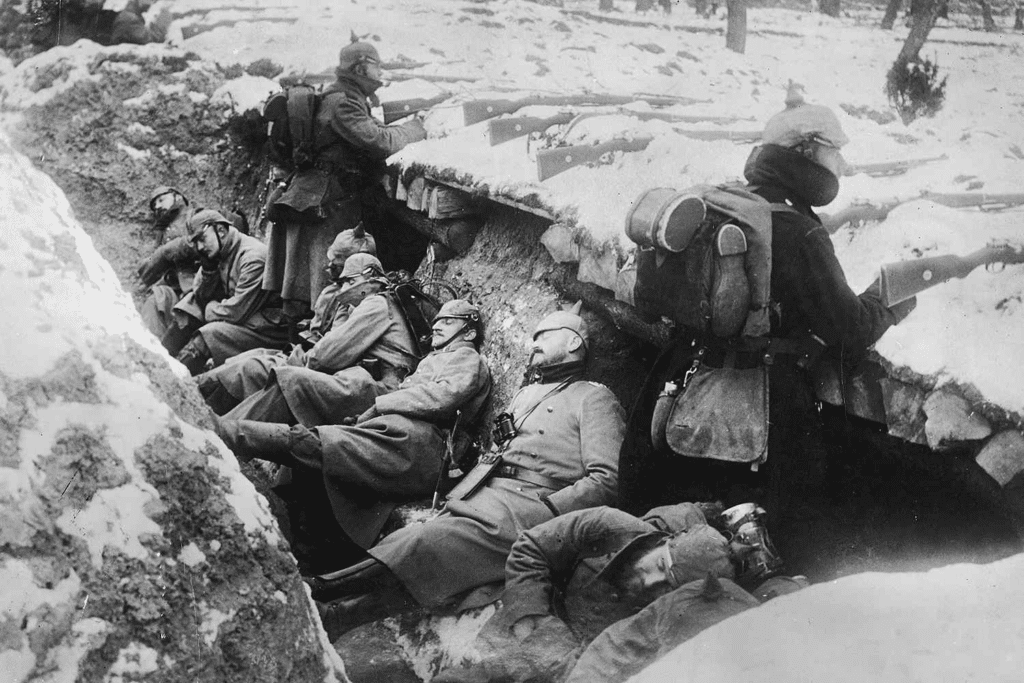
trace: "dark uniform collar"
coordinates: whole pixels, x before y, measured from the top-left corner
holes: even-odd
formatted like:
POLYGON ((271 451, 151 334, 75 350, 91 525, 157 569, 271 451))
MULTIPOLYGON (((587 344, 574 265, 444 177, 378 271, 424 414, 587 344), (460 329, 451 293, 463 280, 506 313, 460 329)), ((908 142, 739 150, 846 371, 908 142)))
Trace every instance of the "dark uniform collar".
POLYGON ((534 383, 545 384, 560 382, 571 382, 581 379, 585 368, 585 362, 581 360, 576 360, 540 367, 534 367, 526 369, 525 384, 529 385, 534 383))

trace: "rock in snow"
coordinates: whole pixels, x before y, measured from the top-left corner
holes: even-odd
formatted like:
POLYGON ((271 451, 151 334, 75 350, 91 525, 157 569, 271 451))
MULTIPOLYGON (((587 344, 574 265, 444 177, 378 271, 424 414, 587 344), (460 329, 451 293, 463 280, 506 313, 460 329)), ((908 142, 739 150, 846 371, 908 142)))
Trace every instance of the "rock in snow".
POLYGON ((0 285, 4 323, 0 328, 0 602, 0 676, 5 682, 73 680, 260 681, 346 681, 343 663, 328 642, 294 562, 267 507, 224 446, 209 430, 208 412, 180 366, 168 358, 141 323, 131 301, 74 218, 64 194, 0 137, 0 285))

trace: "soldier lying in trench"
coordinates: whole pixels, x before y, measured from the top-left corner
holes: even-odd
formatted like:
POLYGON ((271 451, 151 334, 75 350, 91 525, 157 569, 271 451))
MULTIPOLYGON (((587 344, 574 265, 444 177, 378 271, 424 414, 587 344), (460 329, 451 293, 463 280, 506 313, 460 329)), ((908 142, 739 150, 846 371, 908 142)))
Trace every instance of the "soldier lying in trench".
MULTIPOLYGON (((266 388, 273 369, 286 365, 304 366, 309 357, 320 357, 323 353, 314 350, 319 345, 325 346, 335 343, 334 337, 328 335, 333 329, 341 329, 353 310, 368 296, 381 291, 384 286, 374 274, 365 272, 368 267, 380 271, 374 238, 365 232, 361 225, 338 234, 327 251, 328 271, 331 282, 323 289, 314 307, 314 315, 305 329, 298 333, 304 351, 293 348, 291 354, 275 349, 255 349, 231 358, 223 365, 197 376, 197 383, 204 398, 217 415, 223 415, 235 407, 244 399, 266 388)), ((354 416, 367 407, 363 406, 353 411, 354 416)))
POLYGON ((443 512, 425 523, 407 526, 390 535, 368 551, 372 558, 336 573, 311 579, 315 599, 335 601, 321 605, 321 616, 332 640, 357 625, 421 606, 433 610, 466 609, 495 601, 504 580, 506 558, 519 533, 567 512, 614 502, 617 479, 617 455, 624 428, 623 410, 612 392, 605 386, 582 380, 588 333, 578 310, 559 311, 546 317, 536 328, 532 344, 530 381, 513 397, 506 414, 497 417, 497 444, 450 494, 443 512))
POLYGON ((523 532, 512 548, 506 567, 506 585, 501 607, 482 629, 476 642, 483 659, 474 664, 441 672, 434 683, 484 683, 498 680, 542 682, 607 683, 624 681, 663 654, 712 625, 761 603, 745 587, 766 598, 801 587, 802 581, 781 577, 770 578, 769 564, 777 568, 766 537, 747 533, 753 517, 717 515, 712 507, 685 503, 652 509, 641 519, 607 506, 572 512, 523 532), (737 523, 722 525, 722 533, 708 524, 705 508, 716 525, 729 518, 737 523), (750 561, 754 556, 770 558, 768 562, 750 561), (741 527, 744 534, 732 534, 741 527))
POLYGON ((423 359, 415 372, 408 376, 395 391, 375 397, 352 426, 325 425, 310 429, 303 426, 224 419, 219 421, 219 434, 240 460, 259 458, 290 467, 301 484, 301 496, 309 500, 324 490, 339 531, 364 549, 374 542, 396 503, 430 497, 445 465, 446 446, 458 440, 450 432, 473 427, 492 389, 489 368, 477 349, 482 339, 483 325, 478 307, 465 300, 457 299, 445 303, 433 323, 432 352, 423 359))

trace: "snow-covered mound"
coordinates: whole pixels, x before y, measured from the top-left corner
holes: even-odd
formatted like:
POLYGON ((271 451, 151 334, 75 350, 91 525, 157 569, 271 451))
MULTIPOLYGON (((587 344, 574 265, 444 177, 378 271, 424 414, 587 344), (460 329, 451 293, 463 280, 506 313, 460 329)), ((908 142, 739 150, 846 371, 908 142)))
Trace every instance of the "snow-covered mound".
POLYGON ((131 301, 75 219, 62 192, 0 136, 0 287, 3 291, 0 366, 0 662, 3 680, 98 680, 295 681, 346 681, 343 664, 327 641, 305 587, 265 502, 209 427, 209 414, 181 366, 172 362, 142 325, 131 301))
POLYGON ((1024 567, 1024 554, 987 565, 954 565, 921 573, 888 574, 870 573, 847 577, 781 597, 718 624, 685 643, 632 678, 629 683, 660 683, 685 679, 688 683, 759 682, 902 683, 925 680, 931 683, 1015 683, 1021 680, 1024 663, 1020 643, 1024 641, 1024 590, 1019 579, 1024 567))

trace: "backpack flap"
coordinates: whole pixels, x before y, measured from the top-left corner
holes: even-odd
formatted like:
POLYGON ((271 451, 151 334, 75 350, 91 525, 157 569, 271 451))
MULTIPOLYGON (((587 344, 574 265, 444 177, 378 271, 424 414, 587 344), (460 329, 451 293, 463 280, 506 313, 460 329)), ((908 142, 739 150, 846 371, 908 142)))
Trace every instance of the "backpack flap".
MULTIPOLYGON (((690 378, 685 389, 677 396, 668 414, 664 429, 665 440, 672 451, 683 456, 755 464, 763 463, 767 459, 769 390, 766 366, 762 365, 749 369, 717 368, 701 365, 690 378)), ((652 430, 661 427, 652 425, 652 430)))

